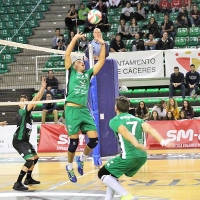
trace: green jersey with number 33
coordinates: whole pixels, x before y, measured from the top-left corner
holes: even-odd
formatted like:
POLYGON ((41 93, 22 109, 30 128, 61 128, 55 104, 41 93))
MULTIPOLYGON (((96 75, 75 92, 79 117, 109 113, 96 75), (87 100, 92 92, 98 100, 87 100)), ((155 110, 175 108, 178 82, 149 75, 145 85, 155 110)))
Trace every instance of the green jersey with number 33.
POLYGON ((123 159, 127 159, 141 157, 145 157, 147 156, 146 152, 136 148, 120 134, 118 133, 118 129, 121 125, 125 126, 132 135, 135 136, 139 143, 142 144, 144 143, 143 132, 141 124, 145 122, 142 119, 135 117, 132 115, 128 113, 122 113, 110 120, 109 125, 110 127, 114 132, 119 141, 120 146, 121 150, 121 156, 123 159))

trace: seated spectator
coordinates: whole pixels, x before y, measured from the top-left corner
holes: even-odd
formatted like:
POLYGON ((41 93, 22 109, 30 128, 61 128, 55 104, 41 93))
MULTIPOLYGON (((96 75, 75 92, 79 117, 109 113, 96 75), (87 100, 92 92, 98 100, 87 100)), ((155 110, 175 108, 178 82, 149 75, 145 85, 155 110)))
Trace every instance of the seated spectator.
POLYGON ((69 31, 73 31, 75 26, 76 26, 76 20, 78 16, 78 12, 75 8, 75 4, 71 4, 70 6, 70 10, 68 11, 67 16, 65 19, 65 23, 66 27, 68 30, 69 31))
POLYGON ((96 0, 88 0, 88 2, 87 7, 91 10, 96 8, 96 4, 99 2, 96 0))
POLYGON ((166 108, 167 104, 165 100, 161 100, 158 105, 157 103, 153 108, 152 111, 154 111, 154 110, 158 112, 159 118, 162 119, 166 116, 166 108))
POLYGON ((84 29, 84 33, 91 32, 95 29, 96 25, 95 24, 91 24, 88 20, 87 18, 86 21, 84 29))
MULTIPOLYGON (((98 60, 99 54, 100 54, 101 44, 100 46, 99 42, 97 42, 95 38, 100 34, 102 36, 101 30, 97 28, 95 28, 93 32, 94 39, 90 42, 93 48, 93 56, 94 60, 98 60)), ((109 55, 109 47, 107 43, 105 43, 106 47, 106 53, 105 57, 108 57, 109 55)), ((85 52, 85 56, 89 59, 89 49, 87 48, 85 52)))
POLYGON ((156 50, 156 46, 157 42, 158 41, 154 40, 153 34, 149 34, 149 40, 148 40, 144 42, 145 48, 145 50, 156 50))
POLYGON ((164 119, 165 120, 175 120, 175 118, 173 114, 173 112, 169 111, 168 110, 164 119))
POLYGON ((149 120, 160 120, 158 113, 155 109, 153 112, 152 110, 151 116, 150 114, 149 120))
POLYGON ((171 36, 173 39, 175 34, 174 31, 174 25, 172 21, 168 19, 170 18, 169 17, 168 14, 165 14, 164 16, 164 20, 161 24, 162 28, 161 37, 165 31, 166 32, 167 32, 169 36, 171 36))
POLYGON ((134 19, 136 18, 132 18, 130 24, 129 28, 128 29, 128 34, 127 38, 129 39, 136 36, 134 35, 137 33, 139 33, 140 29, 136 20, 134 19))
POLYGON ((53 49, 61 50, 65 51, 66 49, 65 40, 64 39, 64 35, 62 34, 60 34, 59 39, 58 38, 56 46, 53 47, 53 49))
POLYGON ((188 19, 188 11, 187 11, 185 6, 182 6, 181 10, 178 14, 175 22, 176 23, 178 28, 187 27, 189 26, 188 19))
POLYGON ((105 32, 109 31, 110 27, 110 24, 108 23, 108 19, 106 15, 102 15, 102 19, 97 25, 96 23, 96 28, 98 28, 102 31, 100 32, 105 32))
POLYGON ((197 97, 197 93, 200 79, 200 74, 195 70, 195 66, 196 65, 192 64, 190 66, 190 72, 189 70, 186 74, 185 80, 186 78, 186 87, 187 87, 189 91, 189 95, 194 99, 197 97))
MULTIPOLYGON (((149 29, 149 34, 153 34, 154 38, 159 37, 159 27, 157 22, 156 22, 154 17, 152 17, 151 16, 150 21, 147 26, 148 31, 149 29)), ((148 35, 147 36, 148 38, 148 35)))
POLYGON ((100 1, 97 3, 96 9, 100 11, 104 16, 107 16, 107 7, 105 3, 104 4, 102 0, 98 0, 100 1))
POLYGON ((85 36, 82 38, 81 39, 79 45, 79 50, 81 51, 85 51, 88 46, 89 42, 85 36))
POLYGON ((122 39, 129 37, 128 36, 128 32, 129 30, 127 24, 126 26, 126 21, 123 19, 120 20, 120 26, 119 24, 117 33, 120 34, 122 39))
POLYGON ((78 25, 84 25, 86 21, 88 14, 90 11, 91 10, 87 7, 85 7, 85 6, 82 2, 80 5, 80 9, 78 11, 78 25))
POLYGON ((115 39, 112 40, 110 46, 110 52, 125 52, 125 47, 124 43, 121 39, 121 35, 120 34, 116 34, 116 35, 115 39))
POLYGON ((149 6, 149 11, 152 13, 159 13, 160 11, 158 4, 158 1, 156 0, 151 0, 148 2, 149 6))
POLYGON ((141 102, 137 105, 139 106, 137 107, 135 112, 135 116, 144 120, 148 120, 149 116, 149 109, 146 107, 144 102, 143 101, 139 101, 141 102))
POLYGON ((197 5, 193 5, 193 8, 190 12, 190 19, 192 26, 192 27, 199 26, 200 24, 200 11, 198 9, 197 5))
POLYGON ((52 70, 49 70, 48 73, 48 77, 46 77, 46 89, 44 93, 44 95, 48 92, 52 94, 54 97, 57 93, 58 86, 58 82, 57 78, 54 77, 54 74, 52 70))
POLYGON ((163 35, 164 36, 160 39, 158 41, 156 45, 156 49, 158 50, 162 50, 173 49, 174 43, 172 39, 168 37, 168 33, 166 32, 164 32, 163 35))
POLYGON ((145 50, 144 42, 141 38, 140 40, 140 36, 137 32, 137 34, 135 34, 135 40, 133 40, 132 45, 132 51, 141 51, 145 50))
MULTIPOLYGON (((57 106, 56 103, 44 103, 42 109, 42 119, 41 123, 44 124, 45 124, 46 119, 46 115, 49 114, 53 114, 54 116, 54 122, 57 123, 58 121, 58 111, 56 110, 57 106)), ((46 93, 46 100, 51 100, 53 99, 51 93, 46 93)))
MULTIPOLYGON (((75 35, 75 32, 74 31, 70 31, 69 33, 69 37, 66 43, 66 45, 69 45, 71 41, 75 35)), ((78 50, 78 41, 77 41, 74 47, 73 52, 78 50)))
POLYGON ((166 14, 171 12, 171 5, 169 1, 167 0, 161 0, 159 3, 159 8, 161 12, 162 13, 166 14))
POLYGON ((191 8, 191 0, 183 0, 182 2, 184 7, 185 6, 188 12, 190 12, 191 8))
POLYGON ((179 120, 182 120, 189 119, 187 116, 185 111, 183 110, 181 110, 179 114, 179 120))
POLYGON ((182 94, 182 98, 185 99, 185 89, 184 78, 184 74, 180 72, 179 73, 179 69, 178 67, 174 67, 174 73, 171 74, 170 79, 169 94, 169 98, 172 98, 173 97, 173 93, 174 89, 181 89, 182 94))
POLYGON ((130 2, 127 2, 126 5, 126 7, 122 9, 122 12, 120 16, 120 20, 123 19, 126 21, 130 21, 131 19, 132 17, 133 19, 133 13, 134 11, 133 6, 132 8, 130 2))
POLYGON ((130 105, 128 113, 133 115, 134 117, 135 115, 135 108, 133 104, 131 102, 130 105))
POLYGON ((121 0, 109 0, 109 6, 112 8, 118 8, 120 6, 121 0))
POLYGON ((177 102, 174 100, 176 99, 170 98, 167 103, 166 111, 171 111, 172 112, 175 119, 178 119, 179 117, 179 111, 177 102))
POLYGON ((144 20, 145 20, 145 10, 141 3, 139 2, 137 3, 136 12, 133 13, 133 19, 134 17, 137 21, 144 20))
POLYGON ((182 0, 172 0, 171 5, 172 11, 173 13, 177 11, 180 11, 181 9, 182 4, 182 0))
POLYGON ((60 28, 56 28, 55 30, 55 34, 57 34, 53 37, 52 42, 52 48, 54 49, 57 45, 58 38, 59 40, 60 38, 59 39, 60 33, 60 28))
POLYGON ((188 119, 192 119, 194 116, 194 111, 190 104, 191 103, 187 100, 184 100, 183 105, 181 109, 181 111, 184 111, 188 119))

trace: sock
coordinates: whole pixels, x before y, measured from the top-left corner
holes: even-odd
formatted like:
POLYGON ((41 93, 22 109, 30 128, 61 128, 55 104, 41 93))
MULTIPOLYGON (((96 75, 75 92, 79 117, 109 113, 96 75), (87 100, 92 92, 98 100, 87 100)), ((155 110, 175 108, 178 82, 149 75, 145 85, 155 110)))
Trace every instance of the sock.
POLYGON ((83 153, 82 153, 80 157, 80 161, 83 162, 85 162, 87 160, 88 156, 83 153))
POLYGON ((73 163, 68 163, 67 168, 68 170, 72 170, 73 168, 73 163))
POLYGON ((109 188, 113 190, 120 195, 123 196, 127 195, 128 193, 120 184, 117 180, 117 179, 113 177, 110 175, 105 175, 103 176, 102 176, 101 180, 102 180, 104 184, 106 184, 109 188))
POLYGON ((28 170, 26 178, 28 179, 32 178, 32 171, 28 170))
POLYGON ((104 200, 112 200, 114 196, 115 192, 115 191, 108 187, 107 188, 106 195, 104 200))
POLYGON ((26 172, 21 170, 17 180, 18 183, 21 183, 24 176, 25 176, 26 172))

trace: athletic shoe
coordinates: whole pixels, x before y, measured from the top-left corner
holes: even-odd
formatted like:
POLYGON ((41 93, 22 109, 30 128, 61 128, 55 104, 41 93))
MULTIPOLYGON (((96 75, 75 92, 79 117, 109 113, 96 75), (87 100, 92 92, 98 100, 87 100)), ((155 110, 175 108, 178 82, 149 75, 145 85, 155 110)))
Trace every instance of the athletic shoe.
POLYGON ((30 179, 25 179, 24 184, 27 185, 40 184, 40 181, 37 181, 32 178, 28 178, 30 179))
POLYGON ((73 168, 72 170, 68 170, 67 166, 66 165, 66 170, 68 174, 68 176, 71 182, 76 183, 77 181, 77 179, 74 173, 74 172, 73 168))
POLYGON ((21 182, 16 182, 13 187, 14 190, 23 191, 28 190, 28 187, 24 186, 21 182))
POLYGON ((81 175, 83 175, 83 170, 84 162, 80 161, 80 156, 77 156, 76 158, 76 162, 78 166, 78 173, 81 175))
POLYGON ((134 197, 130 194, 123 196, 121 196, 120 200, 133 200, 134 197))

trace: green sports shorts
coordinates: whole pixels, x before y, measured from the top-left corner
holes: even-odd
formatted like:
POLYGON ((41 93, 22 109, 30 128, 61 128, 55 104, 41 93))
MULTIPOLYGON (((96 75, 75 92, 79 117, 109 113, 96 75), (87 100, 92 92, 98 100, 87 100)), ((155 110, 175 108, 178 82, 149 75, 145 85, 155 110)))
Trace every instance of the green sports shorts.
POLYGON ((127 175, 125 176, 131 177, 136 174, 139 169, 144 165, 147 159, 147 157, 140 157, 136 158, 122 159, 120 155, 114 158, 110 159, 105 165, 105 168, 113 175, 118 178, 122 176, 123 175, 127 175))
POLYGON ((65 114, 66 126, 68 131, 68 135, 74 135, 78 133, 80 130, 82 133, 86 133, 88 131, 96 131, 96 127, 93 119, 87 107, 83 107, 67 106, 65 109, 65 114))

